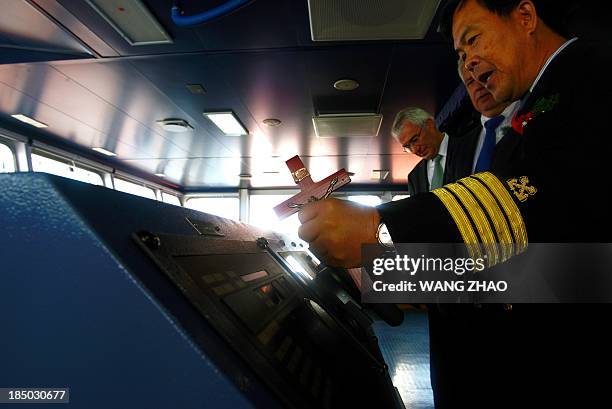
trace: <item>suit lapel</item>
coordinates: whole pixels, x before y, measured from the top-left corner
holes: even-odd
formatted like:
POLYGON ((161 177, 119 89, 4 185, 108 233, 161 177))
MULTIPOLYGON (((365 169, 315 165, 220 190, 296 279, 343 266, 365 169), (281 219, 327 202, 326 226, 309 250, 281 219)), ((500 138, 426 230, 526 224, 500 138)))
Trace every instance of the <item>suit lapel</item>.
POLYGON ((419 179, 420 179, 422 186, 424 190, 422 190, 426 192, 430 191, 430 187, 427 172, 427 165, 428 161, 423 159, 421 162, 422 166, 421 166, 419 179))
POLYGON ((429 191, 429 184, 427 174, 427 160, 421 160, 410 173, 408 176, 409 194, 413 195, 414 194, 424 193, 429 191))

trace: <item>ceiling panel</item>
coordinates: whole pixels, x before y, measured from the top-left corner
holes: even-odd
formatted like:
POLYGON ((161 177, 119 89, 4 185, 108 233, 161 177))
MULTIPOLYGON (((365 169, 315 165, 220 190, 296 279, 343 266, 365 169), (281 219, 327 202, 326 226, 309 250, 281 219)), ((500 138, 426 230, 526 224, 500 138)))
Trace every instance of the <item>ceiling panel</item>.
MULTIPOLYGON (((376 184, 369 176, 374 169, 389 169, 392 175, 382 183, 405 183, 406 174, 416 161, 416 157, 404 153, 389 133, 395 112, 411 103, 434 110, 440 107, 458 82, 450 48, 431 32, 423 42, 384 42, 314 43, 310 40, 307 2, 282 0, 256 1, 225 17, 195 28, 176 27, 170 20, 171 0, 144 1, 175 40, 173 44, 132 47, 84 2, 57 0, 74 19, 80 20, 89 32, 116 50, 120 56, 84 61, 0 65, 0 108, 4 114, 24 113, 49 124, 47 131, 66 141, 78 144, 85 152, 95 145, 119 152, 118 161, 149 174, 164 172, 168 182, 177 183, 183 188, 289 187, 294 185, 283 162, 296 154, 301 155, 315 178, 320 179, 343 167, 354 173, 354 184, 376 184), (378 137, 343 137, 319 139, 314 136, 312 115, 358 113, 382 113, 382 124, 378 137), (232 110, 249 131, 249 136, 224 136, 202 112, 232 110), (184 133, 167 133, 156 124, 157 120, 176 117, 187 120, 195 129, 184 133), (333 82, 343 78, 355 79, 360 85, 355 91, 343 92, 333 88, 333 82), (202 84, 205 94, 191 94, 186 84, 202 84), (262 123, 267 117, 281 120, 281 126, 269 127, 262 123), (239 179, 238 174, 252 174, 250 179, 239 179)), ((188 14, 219 4, 220 0, 184 3, 188 14)), ((56 4, 54 0, 38 0, 39 4, 56 4)), ((0 120, 13 124, 14 120, 5 115, 0 120)))
POLYGON ((42 51, 61 54, 75 54, 84 57, 91 57, 89 51, 76 39, 70 34, 51 20, 38 9, 25 0, 10 0, 10 8, 4 3, 0 19, 0 47, 12 47, 35 51, 42 51))
POLYGON ((309 86, 316 114, 363 113, 377 113, 386 80, 386 75, 390 64, 393 51, 393 45, 375 45, 347 46, 342 48, 320 49, 314 49, 304 54, 309 86), (339 91, 332 87, 334 82, 344 78, 354 79, 359 83, 359 87, 353 91, 339 91))
POLYGON ((248 110, 237 96, 228 80, 231 78, 224 74, 219 66, 215 55, 206 55, 198 53, 193 55, 159 56, 147 58, 130 59, 130 64, 157 89, 170 99, 174 105, 188 116, 188 121, 194 126, 201 139, 194 141, 177 142, 193 156, 241 156, 247 141, 242 137, 225 136, 203 115, 203 111, 220 111, 233 110, 249 131, 253 133, 259 128, 248 110), (186 89, 186 84, 202 84, 206 91, 205 95, 193 95, 186 89), (224 147, 217 151, 215 145, 224 147))
MULTIPOLYGON (((231 156, 230 151, 221 144, 207 130, 209 123, 197 112, 187 113, 173 100, 159 89, 157 85, 159 80, 155 79, 151 81, 144 75, 129 61, 119 60, 93 64, 61 64, 53 67, 84 88, 115 107, 117 116, 127 116, 138 122, 150 134, 160 135, 170 143, 175 145, 186 152, 183 157, 198 156, 231 156), (182 118, 189 122, 195 129, 184 133, 166 132, 155 122, 167 118, 182 118)), ((187 89, 182 83, 181 92, 188 95, 187 89)))
POLYGON ((132 46, 101 16, 85 1, 63 0, 57 0, 60 4, 101 38, 121 55, 142 55, 163 53, 186 52, 202 50, 204 47, 194 30, 189 28, 180 28, 174 25, 170 18, 170 10, 172 6, 172 1, 158 0, 143 2, 173 40, 173 44, 162 44, 138 46, 132 46))
POLYGON ((123 151, 122 157, 185 157, 186 152, 159 134, 151 131, 150 127, 135 119, 50 66, 42 64, 34 65, 18 65, 0 66, 0 82, 3 86, 2 101, 2 111, 9 115, 19 113, 34 117, 50 126, 48 130, 68 140, 76 141, 88 148, 95 146, 111 146, 116 141, 134 148, 130 151, 123 151))
MULTIPOLYGON (((271 49, 276 48, 294 47, 298 45, 296 32, 292 12, 292 1, 276 0, 267 0, 265 1, 254 1, 242 8, 221 19, 214 20, 209 23, 194 27, 194 29, 207 50, 271 49)), ((209 8, 216 2, 206 1, 184 3, 186 14, 193 14, 209 8)))

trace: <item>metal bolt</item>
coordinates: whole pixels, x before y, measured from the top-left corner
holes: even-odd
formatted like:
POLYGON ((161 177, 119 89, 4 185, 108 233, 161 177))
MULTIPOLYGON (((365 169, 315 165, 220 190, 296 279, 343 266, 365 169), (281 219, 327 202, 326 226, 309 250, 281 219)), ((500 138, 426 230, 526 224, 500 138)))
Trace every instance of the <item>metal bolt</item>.
POLYGON ((268 243, 267 239, 263 237, 261 237, 256 240, 256 242, 257 246, 262 249, 267 249, 269 244, 268 243))
POLYGON ((140 235, 140 239, 149 249, 154 250, 160 248, 161 244, 161 239, 157 236, 149 232, 141 232, 140 235))

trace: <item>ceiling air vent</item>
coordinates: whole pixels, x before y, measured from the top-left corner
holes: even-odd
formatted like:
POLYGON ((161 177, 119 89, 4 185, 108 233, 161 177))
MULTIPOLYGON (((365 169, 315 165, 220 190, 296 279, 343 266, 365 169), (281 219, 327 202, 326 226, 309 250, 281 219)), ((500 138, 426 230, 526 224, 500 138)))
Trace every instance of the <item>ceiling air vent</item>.
POLYGON ((441 0, 334 0, 308 0, 312 41, 384 40, 401 40, 424 39, 441 0))
POLYGON ((378 114, 355 114, 345 115, 322 115, 312 118, 316 135, 319 138, 356 137, 370 137, 377 136, 379 131, 382 120, 382 115, 378 114))

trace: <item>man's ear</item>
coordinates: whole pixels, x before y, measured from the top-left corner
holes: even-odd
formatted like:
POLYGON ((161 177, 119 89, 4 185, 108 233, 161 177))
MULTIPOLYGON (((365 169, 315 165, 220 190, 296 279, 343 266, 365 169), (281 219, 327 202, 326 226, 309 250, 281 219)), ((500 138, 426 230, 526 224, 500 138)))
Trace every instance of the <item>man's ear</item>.
POLYGON ((426 126, 428 130, 429 131, 431 132, 437 130, 435 122, 432 118, 428 118, 425 123, 426 126))
POLYGON ((519 3, 518 7, 514 11, 512 16, 518 20, 520 24, 528 34, 533 34, 537 28, 538 22, 538 17, 536 8, 534 4, 531 0, 524 0, 519 3))

